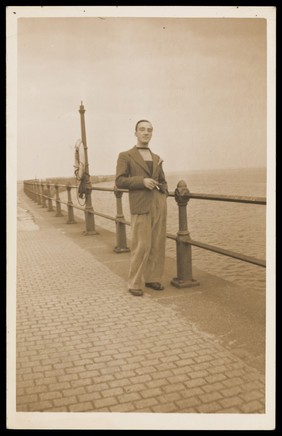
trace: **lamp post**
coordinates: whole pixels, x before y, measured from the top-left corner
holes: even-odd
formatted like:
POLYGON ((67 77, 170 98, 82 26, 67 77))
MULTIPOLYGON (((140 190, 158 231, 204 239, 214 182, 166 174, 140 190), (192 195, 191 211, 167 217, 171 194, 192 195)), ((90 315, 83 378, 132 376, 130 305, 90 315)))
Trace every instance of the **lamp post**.
POLYGON ((92 187, 89 172, 88 152, 87 145, 86 137, 85 120, 84 113, 85 115, 85 109, 82 101, 79 109, 81 125, 81 134, 85 157, 85 180, 86 192, 85 197, 86 195, 85 204, 85 215, 86 231, 83 233, 86 235, 90 235, 97 234, 95 227, 94 214, 94 210, 92 206, 92 201, 91 197, 92 193, 92 187))

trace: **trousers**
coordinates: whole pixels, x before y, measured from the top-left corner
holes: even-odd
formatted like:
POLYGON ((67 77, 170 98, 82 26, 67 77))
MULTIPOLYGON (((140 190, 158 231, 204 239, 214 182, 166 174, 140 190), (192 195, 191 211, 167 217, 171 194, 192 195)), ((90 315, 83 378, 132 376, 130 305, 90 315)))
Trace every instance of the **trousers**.
POLYGON ((161 282, 164 270, 165 258, 166 232, 166 224, 167 210, 166 195, 154 189, 153 194, 153 199, 149 213, 143 214, 131 214, 131 255, 128 279, 128 285, 129 289, 141 289, 146 282, 161 282))

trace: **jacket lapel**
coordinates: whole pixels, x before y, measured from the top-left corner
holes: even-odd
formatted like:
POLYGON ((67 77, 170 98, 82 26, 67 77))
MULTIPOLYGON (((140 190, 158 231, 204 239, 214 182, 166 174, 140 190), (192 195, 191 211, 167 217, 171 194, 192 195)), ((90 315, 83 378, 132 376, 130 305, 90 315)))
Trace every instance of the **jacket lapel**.
POLYGON ((143 158, 141 156, 136 146, 129 151, 129 153, 136 163, 140 165, 148 174, 149 176, 150 174, 149 169, 143 158))
POLYGON ((158 164, 158 156, 153 153, 152 152, 153 165, 152 178, 155 178, 157 170, 158 164))

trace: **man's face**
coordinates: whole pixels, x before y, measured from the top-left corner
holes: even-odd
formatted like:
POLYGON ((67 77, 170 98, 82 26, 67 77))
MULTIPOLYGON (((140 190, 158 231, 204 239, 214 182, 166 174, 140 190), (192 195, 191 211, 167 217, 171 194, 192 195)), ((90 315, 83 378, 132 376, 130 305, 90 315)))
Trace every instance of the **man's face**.
POLYGON ((137 129, 135 133, 136 136, 139 144, 148 145, 151 139, 153 130, 151 123, 147 122, 142 122, 138 124, 137 129))

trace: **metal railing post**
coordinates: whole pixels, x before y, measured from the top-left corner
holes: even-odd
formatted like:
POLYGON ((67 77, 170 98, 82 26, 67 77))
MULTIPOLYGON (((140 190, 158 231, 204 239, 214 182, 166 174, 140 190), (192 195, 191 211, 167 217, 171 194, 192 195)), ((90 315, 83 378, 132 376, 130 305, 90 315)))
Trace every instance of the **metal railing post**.
POLYGON ((37 185, 37 199, 38 205, 41 205, 42 203, 42 201, 40 189, 40 184, 38 180, 37 185))
POLYGON ((61 211, 61 206, 59 194, 59 188, 57 184, 55 185, 56 195, 56 215, 54 216, 59 217, 63 216, 62 212, 61 211))
POLYGON ((42 199, 42 207, 44 208, 48 207, 46 205, 45 188, 44 183, 42 181, 41 185, 42 199))
POLYGON ((35 184, 35 195, 37 204, 40 204, 40 198, 38 186, 38 182, 36 179, 35 184))
POLYGON ((30 186, 31 186, 29 181, 28 183, 27 181, 26 188, 26 195, 30 198, 31 198, 30 189, 31 189, 30 186))
POLYGON ((32 199, 35 203, 36 202, 36 198, 35 187, 35 179, 32 184, 32 199))
POLYGON ((118 191, 115 186, 115 190, 114 193, 116 197, 116 207, 117 211, 116 218, 120 221, 116 221, 116 244, 117 244, 114 250, 117 253, 128 252, 131 250, 127 247, 126 234, 126 228, 122 205, 122 198, 123 192, 119 191, 118 191))
POLYGON ((71 187, 69 183, 67 186, 68 202, 67 201, 68 214, 68 219, 67 224, 72 224, 76 223, 75 218, 74 220, 73 203, 71 197, 71 187))
POLYGON ((177 187, 175 191, 175 199, 178 205, 179 215, 179 229, 177 234, 176 247, 177 273, 177 277, 171 280, 171 284, 178 288, 182 288, 191 287, 199 285, 199 282, 193 279, 192 274, 192 255, 191 244, 186 242, 190 240, 190 235, 188 230, 187 215, 187 204, 189 200, 189 191, 185 182, 182 180, 178 182, 177 187))
POLYGON ((55 210, 53 208, 52 202, 51 195, 51 193, 50 184, 48 181, 47 185, 48 195, 48 212, 51 211, 55 210))
POLYGON ((25 194, 29 197, 30 196, 29 191, 29 182, 25 182, 25 186, 24 190, 25 194))
POLYGON ((85 208, 84 212, 85 214, 85 222, 86 230, 82 233, 85 235, 94 235, 98 233, 95 229, 94 210, 92 206, 92 200, 91 198, 92 194, 92 190, 91 183, 89 183, 91 184, 86 186, 85 203, 85 208))

